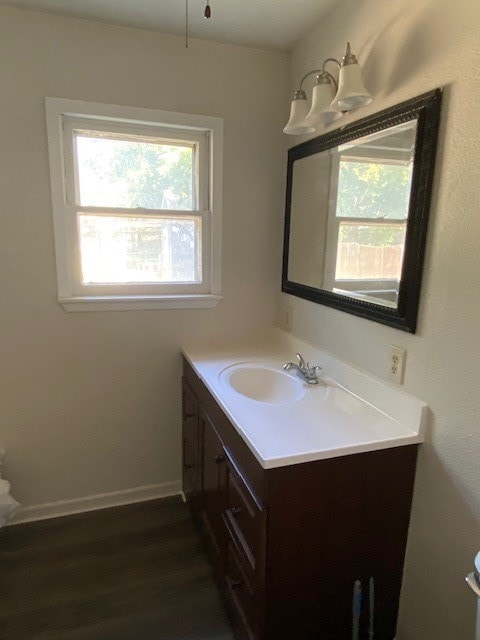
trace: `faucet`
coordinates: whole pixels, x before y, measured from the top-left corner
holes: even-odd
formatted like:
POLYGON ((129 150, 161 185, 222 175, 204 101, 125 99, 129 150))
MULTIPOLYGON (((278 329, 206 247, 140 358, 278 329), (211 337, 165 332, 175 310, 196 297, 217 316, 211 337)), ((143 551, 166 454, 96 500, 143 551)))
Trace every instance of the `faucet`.
POLYGON ((282 368, 287 371, 294 369, 299 375, 306 383, 311 385, 318 384, 319 380, 318 381, 317 371, 321 370, 322 367, 318 366, 319 365, 312 366, 307 362, 304 359, 298 352, 296 355, 299 361, 298 365, 294 363, 290 362, 286 363, 282 368))

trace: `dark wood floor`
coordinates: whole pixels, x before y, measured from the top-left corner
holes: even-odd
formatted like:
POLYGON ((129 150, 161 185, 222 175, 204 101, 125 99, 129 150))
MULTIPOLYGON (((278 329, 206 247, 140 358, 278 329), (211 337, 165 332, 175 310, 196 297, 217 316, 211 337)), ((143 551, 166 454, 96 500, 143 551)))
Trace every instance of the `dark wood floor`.
POLYGON ((208 563, 185 506, 179 497, 5 528, 0 531, 0 640, 229 640, 233 638, 221 608, 208 563))

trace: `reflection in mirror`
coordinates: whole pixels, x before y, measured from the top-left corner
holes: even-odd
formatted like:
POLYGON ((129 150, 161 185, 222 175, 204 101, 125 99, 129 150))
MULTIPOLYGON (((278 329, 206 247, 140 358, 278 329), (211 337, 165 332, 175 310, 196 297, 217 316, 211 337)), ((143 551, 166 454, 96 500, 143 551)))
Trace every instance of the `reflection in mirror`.
POLYGON ((283 292, 415 333, 440 114, 441 90, 437 89, 292 147, 288 153, 286 204, 282 283, 283 292))
POLYGON ((343 295, 369 300, 378 304, 393 307, 397 307, 403 260, 405 236, 410 196, 417 121, 414 120, 295 161, 293 171, 288 279, 343 295))
POLYGON ((329 151, 296 160, 293 166, 293 178, 290 235, 290 244, 288 274, 290 280, 306 284, 313 287, 323 287, 324 281, 324 267, 325 249, 329 203, 331 156, 329 151))

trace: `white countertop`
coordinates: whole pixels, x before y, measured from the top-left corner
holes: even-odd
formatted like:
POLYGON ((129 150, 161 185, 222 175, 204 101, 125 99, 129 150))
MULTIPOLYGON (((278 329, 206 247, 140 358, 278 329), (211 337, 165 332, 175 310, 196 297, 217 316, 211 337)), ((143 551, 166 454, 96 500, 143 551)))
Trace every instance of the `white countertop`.
POLYGON ((428 408, 426 404, 392 385, 353 368, 328 354, 276 329, 272 341, 259 347, 236 347, 205 349, 187 346, 182 352, 207 387, 264 469, 424 442, 424 431, 428 408), (274 404, 253 400, 235 391, 221 380, 221 373, 225 368, 238 363, 264 363, 282 370, 283 363, 294 360, 298 351, 313 364, 322 365, 319 385, 305 385, 306 393, 298 400, 282 404, 274 404))

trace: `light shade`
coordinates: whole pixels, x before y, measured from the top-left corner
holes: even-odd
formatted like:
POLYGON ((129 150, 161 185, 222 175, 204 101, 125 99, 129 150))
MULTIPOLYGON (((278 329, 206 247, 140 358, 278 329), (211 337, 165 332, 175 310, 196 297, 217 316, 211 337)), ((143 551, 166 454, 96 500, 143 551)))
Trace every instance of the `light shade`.
POLYGON ((325 110, 323 124, 326 125, 330 124, 343 116, 343 112, 342 111, 334 110, 334 109, 330 107, 329 109, 325 110))
POLYGON ((348 111, 370 104, 373 98, 364 86, 361 74, 360 66, 356 63, 350 63, 341 67, 339 74, 339 82, 338 91, 332 103, 332 108, 344 111, 348 111))
MULTIPOLYGON (((325 124, 325 111, 331 111, 330 105, 335 95, 335 89, 331 81, 327 77, 326 81, 319 78, 318 83, 314 86, 312 96, 312 103, 310 111, 306 117, 306 122, 312 125, 325 124)), ((339 111, 334 113, 338 113, 338 118, 342 115, 339 111)), ((337 118, 330 118, 332 120, 337 118)))
POLYGON ((293 135, 313 133, 315 131, 315 127, 305 121, 308 111, 306 95, 304 91, 297 91, 291 104, 290 117, 288 122, 283 131, 284 133, 293 135))

